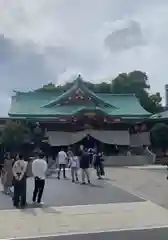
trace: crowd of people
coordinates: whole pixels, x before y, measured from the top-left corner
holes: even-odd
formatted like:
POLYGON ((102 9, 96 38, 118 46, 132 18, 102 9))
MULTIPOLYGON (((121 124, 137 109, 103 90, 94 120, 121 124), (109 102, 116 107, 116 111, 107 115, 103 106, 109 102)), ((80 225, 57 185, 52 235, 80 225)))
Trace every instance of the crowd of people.
MULTIPOLYGON (((31 174, 34 178, 34 190, 32 196, 32 202, 34 203, 41 204, 41 201, 45 185, 45 180, 47 175, 47 171, 49 166, 42 152, 41 152, 30 162, 25 160, 25 158, 20 154, 13 157, 8 154, 6 155, 3 167, 1 167, 1 181, 4 188, 5 195, 6 194, 12 195, 13 205, 18 208, 19 207, 24 208, 26 205, 26 187, 27 177, 30 177, 30 164, 31 166, 31 174)), ((57 154, 56 166, 58 166, 57 173, 57 179, 59 180, 61 176, 61 171, 63 174, 63 178, 66 178, 66 168, 69 167, 71 174, 72 182, 79 182, 80 179, 82 185, 86 184, 86 179, 88 184, 92 183, 91 182, 90 177, 90 168, 93 167, 96 171, 98 179, 101 179, 104 174, 104 168, 103 164, 104 158, 102 153, 94 149, 86 149, 81 145, 78 153, 74 153, 69 147, 66 152, 63 147, 57 154)))
POLYGON ((62 169, 63 173, 63 177, 66 178, 65 170, 67 165, 71 170, 72 182, 79 181, 79 176, 78 178, 79 170, 80 168, 81 170, 81 174, 82 184, 85 184, 85 178, 87 178, 87 182, 90 183, 90 173, 89 168, 93 166, 96 170, 96 172, 98 179, 101 179, 104 174, 104 163, 103 165, 104 160, 103 153, 96 151, 98 150, 92 149, 86 149, 82 146, 81 145, 79 151, 75 154, 69 147, 67 152, 65 152, 63 148, 58 154, 57 158, 58 168, 58 179, 60 179, 60 174, 62 169))

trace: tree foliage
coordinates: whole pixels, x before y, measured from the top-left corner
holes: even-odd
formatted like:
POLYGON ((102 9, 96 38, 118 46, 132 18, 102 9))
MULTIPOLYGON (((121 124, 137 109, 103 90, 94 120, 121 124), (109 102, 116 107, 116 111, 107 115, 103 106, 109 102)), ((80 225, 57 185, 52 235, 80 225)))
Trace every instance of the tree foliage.
POLYGON ((138 71, 133 71, 135 72, 125 73, 119 74, 112 82, 112 92, 117 93, 133 93, 137 95, 138 95, 143 91, 147 89, 149 89, 148 80, 146 73, 145 73, 138 71))
POLYGON ((10 121, 8 122, 7 122, 2 132, 1 137, 1 142, 5 148, 7 148, 11 150, 20 148, 25 140, 25 139, 29 133, 29 129, 25 124, 18 122, 10 121))
POLYGON ((128 73, 129 74, 125 73, 119 74, 112 82, 112 93, 132 93, 136 95, 140 102, 143 107, 148 111, 152 113, 156 113, 163 110, 162 109, 161 103, 162 99, 159 93, 154 94, 150 95, 148 91, 150 88, 150 86, 148 82, 148 78, 146 73, 139 71, 135 71, 128 73))
POLYGON ((150 136, 151 143, 153 147, 162 149, 164 151, 167 149, 168 145, 168 126, 166 124, 162 123, 158 123, 151 129, 150 136))
POLYGON ((55 84, 51 83, 47 83, 49 84, 43 85, 43 89, 50 90, 52 90, 56 88, 55 84))
MULTIPOLYGON (((108 82, 103 82, 94 84, 90 82, 86 82, 87 87, 91 90, 96 93, 103 93, 124 94, 135 94, 139 100, 142 106, 148 111, 152 113, 157 113, 163 110, 161 103, 162 99, 160 95, 160 93, 152 94, 149 93, 150 86, 148 81, 148 77, 146 73, 137 70, 127 73, 121 73, 114 79, 108 82)), ((68 82, 61 86, 55 86, 54 84, 50 83, 49 84, 44 86, 41 90, 53 90, 61 93, 67 91, 73 84, 73 82, 68 82)))

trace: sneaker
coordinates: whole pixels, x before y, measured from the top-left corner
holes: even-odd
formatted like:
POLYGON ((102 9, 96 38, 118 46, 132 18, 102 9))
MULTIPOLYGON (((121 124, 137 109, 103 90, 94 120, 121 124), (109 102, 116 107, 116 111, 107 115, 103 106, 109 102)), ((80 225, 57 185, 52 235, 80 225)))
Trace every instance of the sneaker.
POLYGON ((23 209, 27 207, 29 205, 26 203, 19 206, 23 209))
POLYGON ((73 183, 76 181, 72 180, 72 184, 73 183))
POLYGON ((90 180, 88 180, 88 184, 92 183, 90 181, 90 180))
POLYGON ((19 204, 13 203, 13 205, 14 207, 19 208, 19 204))

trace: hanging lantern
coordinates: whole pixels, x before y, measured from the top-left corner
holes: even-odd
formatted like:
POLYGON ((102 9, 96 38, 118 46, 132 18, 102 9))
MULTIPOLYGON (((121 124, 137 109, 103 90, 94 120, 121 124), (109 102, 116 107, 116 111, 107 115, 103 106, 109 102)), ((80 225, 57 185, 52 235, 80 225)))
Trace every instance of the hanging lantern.
POLYGON ((77 122, 77 120, 75 116, 73 119, 73 122, 77 122))
POLYGON ((118 118, 114 119, 114 122, 120 122, 120 120, 121 119, 118 118))
POLYGON ((59 121, 62 122, 66 122, 66 119, 62 118, 60 118, 59 121))
POLYGON ((40 135, 42 131, 42 129, 41 129, 39 124, 38 123, 34 129, 34 133, 37 135, 40 135))
POLYGON ((147 128, 146 124, 142 124, 141 129, 142 132, 144 132, 148 129, 147 128))
POLYGON ((134 127, 135 132, 138 132, 139 131, 139 127, 140 126, 136 125, 134 127))

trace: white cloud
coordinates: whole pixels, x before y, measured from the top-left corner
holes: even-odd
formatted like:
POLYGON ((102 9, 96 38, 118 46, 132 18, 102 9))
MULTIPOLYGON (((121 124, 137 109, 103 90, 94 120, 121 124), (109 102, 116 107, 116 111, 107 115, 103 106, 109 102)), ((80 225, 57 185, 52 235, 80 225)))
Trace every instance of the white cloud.
MULTIPOLYGON (((167 82, 168 43, 168 32, 167 28, 168 22, 168 4, 167 0, 143 0, 139 1, 131 0, 68 0, 0 0, 0 12, 1 16, 0 27, 0 35, 5 37, 0 39, 3 44, 0 48, 0 64, 1 80, 3 95, 3 99, 8 99, 12 88, 24 89, 40 87, 43 84, 51 81, 60 83, 68 79, 76 73, 80 73, 88 80, 94 80, 103 78, 114 77, 120 72, 127 72, 136 69, 148 72, 151 86, 153 92, 159 91, 164 95, 164 86, 167 82), (109 35, 108 48, 105 41, 109 35), (121 33, 123 39, 117 40, 121 33), (123 28, 127 29, 122 32, 123 28)), ((4 112, 6 112, 7 107, 4 103, 4 112)))

